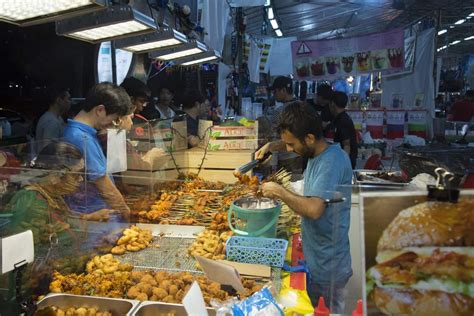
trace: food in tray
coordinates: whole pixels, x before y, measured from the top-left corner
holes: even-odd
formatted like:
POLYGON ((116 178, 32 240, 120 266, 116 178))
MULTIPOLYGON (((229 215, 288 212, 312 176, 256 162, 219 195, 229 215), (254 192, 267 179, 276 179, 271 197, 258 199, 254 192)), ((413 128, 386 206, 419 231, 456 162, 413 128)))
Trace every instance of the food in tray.
POLYGON ((121 272, 117 271, 110 274, 96 274, 92 273, 72 274, 64 275, 58 272, 53 273, 53 280, 50 284, 49 289, 52 293, 67 293, 77 295, 86 295, 107 297, 116 298, 123 298, 126 291, 129 287, 133 285, 130 275, 131 272, 127 271, 121 272))
POLYGON ((376 181, 378 180, 382 180, 389 181, 395 183, 407 183, 406 179, 402 177, 402 176, 395 173, 387 172, 382 172, 364 173, 358 172, 357 175, 357 180, 362 182, 367 181, 369 182, 374 181, 378 182, 383 183, 383 181, 376 181))
POLYGON ((144 249, 150 245, 153 239, 151 231, 147 229, 141 229, 134 225, 124 230, 121 237, 117 240, 116 246, 111 249, 111 253, 117 255, 122 255, 127 251, 131 252, 135 252, 144 249))
MULTIPOLYGON (((50 285, 50 291, 57 293, 61 292, 79 295, 87 295, 134 299, 142 301, 148 300, 169 303, 181 303, 183 298, 193 282, 197 281, 199 284, 204 297, 205 302, 209 305, 211 299, 216 299, 222 301, 230 298, 229 294, 221 289, 219 284, 210 280, 206 277, 202 275, 194 275, 188 272, 183 272, 171 273, 164 271, 134 271, 120 274, 97 275, 93 274, 79 274, 63 275, 56 272, 53 276, 53 281, 50 285)), ((238 293, 242 299, 251 295, 255 292, 261 290, 262 285, 255 282, 255 280, 247 280, 243 279, 242 283, 245 289, 244 291, 238 293)))
POLYGON ((126 263, 122 263, 117 259, 112 256, 112 254, 108 254, 106 255, 93 257, 86 265, 86 269, 87 273, 92 274, 113 274, 117 272, 124 272, 131 271, 134 267, 131 265, 126 263))
POLYGON ((35 312, 34 316, 112 316, 112 313, 108 311, 101 311, 94 308, 80 307, 60 308, 56 306, 49 306, 39 310, 35 312))
POLYGON ((206 230, 198 234, 196 239, 193 243, 188 249, 188 253, 192 256, 201 256, 209 259, 220 260, 225 259, 225 244, 230 237, 232 236, 232 232, 229 231, 220 233, 216 231, 206 229, 206 230))
POLYGON ((474 199, 461 198, 458 203, 438 202, 424 202, 405 209, 398 214, 383 232, 378 242, 377 247, 376 265, 370 268, 367 273, 368 300, 374 303, 383 313, 390 314, 431 315, 471 315, 474 308, 474 258, 473 254, 474 238, 474 199))

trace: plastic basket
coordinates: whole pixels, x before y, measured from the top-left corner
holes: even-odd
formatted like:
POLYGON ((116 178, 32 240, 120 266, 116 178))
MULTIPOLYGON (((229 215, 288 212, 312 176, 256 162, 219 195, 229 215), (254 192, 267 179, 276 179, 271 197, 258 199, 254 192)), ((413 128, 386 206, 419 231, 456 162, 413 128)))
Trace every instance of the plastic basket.
POLYGON ((246 263, 267 265, 277 267, 283 267, 287 249, 288 241, 281 239, 268 238, 246 237, 233 236, 226 242, 226 252, 227 260, 246 263))

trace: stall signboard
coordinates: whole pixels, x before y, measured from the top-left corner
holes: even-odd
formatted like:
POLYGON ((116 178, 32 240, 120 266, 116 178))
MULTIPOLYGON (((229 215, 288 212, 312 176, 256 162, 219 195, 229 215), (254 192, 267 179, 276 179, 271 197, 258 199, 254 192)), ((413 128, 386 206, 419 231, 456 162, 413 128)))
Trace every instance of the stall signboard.
POLYGON ((410 110, 412 111, 408 111, 408 134, 410 135, 414 135, 418 136, 422 138, 426 138, 427 118, 427 112, 424 110, 410 110))
POLYGON ((387 138, 390 139, 404 138, 405 121, 406 111, 389 110, 386 112, 387 122, 387 138))
POLYGON ((314 79, 316 80, 324 78, 346 76, 353 76, 375 72, 392 71, 404 68, 404 31, 398 29, 387 32, 343 39, 319 40, 293 41, 291 44, 292 49, 293 73, 297 79, 314 79))
POLYGON ((209 150, 240 150, 249 149, 253 150, 257 149, 258 143, 258 122, 256 121, 248 126, 213 126, 213 121, 200 120, 198 132, 199 136, 202 140, 199 145, 202 148, 207 148, 209 150))
POLYGON ((368 132, 370 132, 372 138, 377 139, 382 139, 383 137, 384 119, 384 111, 380 110, 378 111, 366 111, 366 117, 365 115, 366 123, 366 128, 368 132))
POLYGON ((357 110, 346 110, 347 113, 351 118, 353 122, 354 126, 356 130, 361 131, 364 119, 364 115, 363 111, 357 110))

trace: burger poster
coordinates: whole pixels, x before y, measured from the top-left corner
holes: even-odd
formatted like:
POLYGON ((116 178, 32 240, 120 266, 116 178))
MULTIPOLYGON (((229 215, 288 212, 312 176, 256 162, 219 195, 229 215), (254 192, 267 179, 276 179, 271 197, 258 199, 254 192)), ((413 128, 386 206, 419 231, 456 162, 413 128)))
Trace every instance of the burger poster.
POLYGON ((291 43, 294 74, 298 79, 320 79, 333 77, 352 76, 374 72, 391 70, 392 71, 404 68, 404 34, 402 30, 394 30, 389 32, 373 34, 365 36, 341 39, 321 40, 294 41, 291 43))
POLYGON ((377 192, 361 194, 361 206, 362 216, 365 282, 365 295, 366 311, 368 315, 474 315, 474 191, 461 192, 461 197, 457 203, 427 201, 427 192, 395 192, 385 193, 377 192))

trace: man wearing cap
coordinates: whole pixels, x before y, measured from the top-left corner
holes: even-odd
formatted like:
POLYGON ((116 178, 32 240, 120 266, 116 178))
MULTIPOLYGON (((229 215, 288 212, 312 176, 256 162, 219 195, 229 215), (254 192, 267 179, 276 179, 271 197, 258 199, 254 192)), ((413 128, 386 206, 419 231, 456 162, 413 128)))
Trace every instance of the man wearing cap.
POLYGON ((265 119, 271 125, 268 128, 273 139, 277 139, 280 137, 276 133, 276 128, 278 124, 280 114, 287 103, 291 102, 296 100, 293 94, 293 83, 291 78, 283 76, 278 76, 274 81, 272 85, 268 90, 272 91, 276 102, 281 103, 267 109, 265 113, 265 119))

